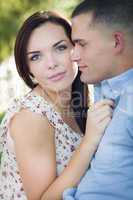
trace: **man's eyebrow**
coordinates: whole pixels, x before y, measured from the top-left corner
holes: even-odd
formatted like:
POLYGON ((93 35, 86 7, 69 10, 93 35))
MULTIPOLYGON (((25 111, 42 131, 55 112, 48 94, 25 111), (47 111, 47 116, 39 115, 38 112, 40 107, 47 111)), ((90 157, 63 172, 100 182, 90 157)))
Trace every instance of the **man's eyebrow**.
POLYGON ((59 45, 61 43, 67 41, 65 40, 61 40, 59 41, 52 46, 55 47, 59 45))
POLYGON ((81 39, 75 39, 73 40, 72 40, 74 44, 81 42, 83 42, 83 40, 81 39))

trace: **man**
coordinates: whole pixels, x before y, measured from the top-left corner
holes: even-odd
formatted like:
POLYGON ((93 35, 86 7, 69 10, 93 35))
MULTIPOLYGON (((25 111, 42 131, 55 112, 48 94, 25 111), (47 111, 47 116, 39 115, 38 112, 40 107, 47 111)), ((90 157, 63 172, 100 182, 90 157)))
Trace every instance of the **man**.
POLYGON ((72 39, 75 44, 72 59, 78 63, 81 74, 81 80, 84 82, 90 83, 95 85, 95 101, 104 98, 114 99, 115 106, 112 120, 107 128, 95 155, 88 170, 76 189, 69 189, 64 192, 64 200, 70 200, 74 199, 79 200, 133 200, 133 0, 86 0, 78 5, 73 12, 72 17, 72 39))

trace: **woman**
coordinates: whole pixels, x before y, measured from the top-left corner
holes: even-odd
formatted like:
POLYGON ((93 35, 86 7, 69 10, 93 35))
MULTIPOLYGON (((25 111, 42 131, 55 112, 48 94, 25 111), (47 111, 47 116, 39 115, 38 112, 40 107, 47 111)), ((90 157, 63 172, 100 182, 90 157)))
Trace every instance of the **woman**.
POLYGON ((78 72, 77 65, 71 61, 70 56, 73 45, 71 41, 71 26, 67 20, 55 13, 51 12, 37 12, 26 20, 20 30, 17 37, 15 47, 15 59, 18 72, 27 85, 32 89, 29 93, 19 100, 14 102, 8 111, 2 123, 2 132, 1 136, 2 152, 0 175, 0 198, 6 200, 27 200, 52 200, 61 199, 64 189, 74 186, 78 183, 85 172, 101 138, 105 129, 111 118, 111 110, 112 102, 107 100, 97 103, 88 114, 86 129, 84 137, 82 133, 84 124, 83 119, 83 113, 80 108, 87 105, 85 99, 82 99, 83 95, 83 84, 79 86, 79 91, 75 89, 75 81, 80 81, 76 77, 78 72), (78 126, 75 119, 83 122, 78 126), (77 98, 77 94, 81 98, 77 98))

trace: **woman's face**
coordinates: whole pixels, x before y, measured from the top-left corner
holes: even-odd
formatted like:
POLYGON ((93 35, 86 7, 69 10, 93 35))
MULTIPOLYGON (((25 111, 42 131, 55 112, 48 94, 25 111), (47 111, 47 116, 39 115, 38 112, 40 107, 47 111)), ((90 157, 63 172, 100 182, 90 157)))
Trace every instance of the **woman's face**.
POLYGON ((47 23, 35 29, 32 33, 29 40, 27 48, 27 55, 28 65, 30 69, 30 71, 34 76, 37 81, 44 89, 48 89, 52 91, 60 91, 70 87, 77 73, 78 68, 76 64, 77 63, 72 62, 71 59, 71 51, 73 47, 62 26, 51 23, 47 23))

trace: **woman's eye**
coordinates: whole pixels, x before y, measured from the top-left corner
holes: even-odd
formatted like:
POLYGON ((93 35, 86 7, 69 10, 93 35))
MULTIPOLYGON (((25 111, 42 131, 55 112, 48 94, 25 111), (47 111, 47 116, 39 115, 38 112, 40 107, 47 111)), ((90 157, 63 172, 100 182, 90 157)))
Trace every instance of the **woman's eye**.
POLYGON ((61 45, 56 48, 58 51, 63 51, 68 48, 67 47, 66 45, 65 45, 61 45))
POLYGON ((30 57, 31 62, 32 61, 35 61, 39 59, 40 59, 40 55, 38 54, 36 54, 30 57))

